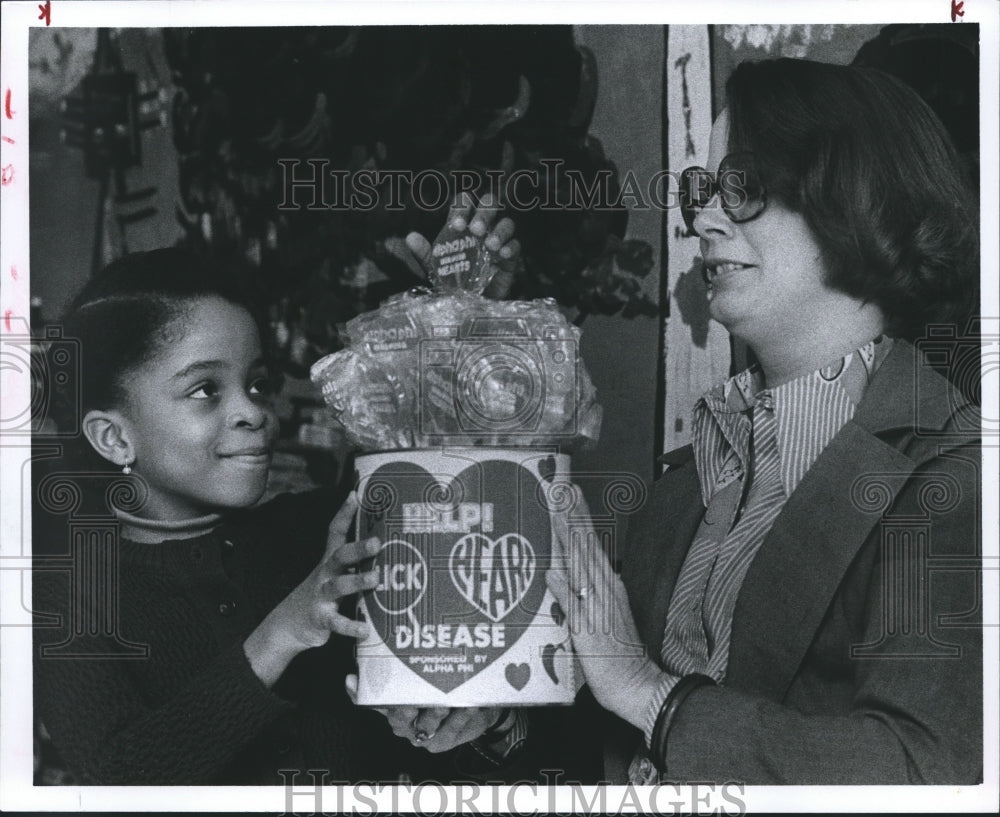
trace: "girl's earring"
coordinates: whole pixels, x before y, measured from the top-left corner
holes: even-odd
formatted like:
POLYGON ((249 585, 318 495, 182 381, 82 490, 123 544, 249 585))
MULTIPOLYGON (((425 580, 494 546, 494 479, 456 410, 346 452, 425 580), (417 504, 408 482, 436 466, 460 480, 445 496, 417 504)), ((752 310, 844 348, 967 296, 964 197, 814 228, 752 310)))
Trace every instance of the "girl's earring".
POLYGON ((122 473, 125 475, 129 475, 132 471, 131 464, 132 460, 126 459, 126 460, 122 468, 122 473))

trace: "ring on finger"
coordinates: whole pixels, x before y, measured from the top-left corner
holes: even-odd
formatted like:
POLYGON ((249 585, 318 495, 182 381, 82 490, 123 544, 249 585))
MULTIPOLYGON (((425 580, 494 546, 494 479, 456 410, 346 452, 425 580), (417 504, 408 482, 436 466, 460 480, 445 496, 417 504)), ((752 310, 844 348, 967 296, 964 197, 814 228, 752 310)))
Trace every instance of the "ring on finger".
POLYGON ((418 714, 411 723, 411 729, 414 733, 413 742, 419 744, 423 743, 434 737, 435 732, 428 732, 424 729, 417 727, 417 721, 420 719, 418 714))

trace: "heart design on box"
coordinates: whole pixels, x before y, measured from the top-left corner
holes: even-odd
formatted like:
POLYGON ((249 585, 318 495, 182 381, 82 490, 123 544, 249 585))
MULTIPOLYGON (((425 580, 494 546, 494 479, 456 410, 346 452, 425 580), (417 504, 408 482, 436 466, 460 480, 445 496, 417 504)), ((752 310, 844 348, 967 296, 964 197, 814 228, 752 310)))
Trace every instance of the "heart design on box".
POLYGON ((519 691, 525 687, 530 679, 531 671, 529 665, 525 663, 517 664, 509 663, 505 669, 505 677, 510 685, 519 691))
POLYGON ((458 540, 453 548, 449 565, 452 580, 462 596, 494 622, 499 622, 518 605, 528 591, 534 578, 535 556, 530 544, 521 534, 509 533, 494 540, 480 533, 470 533, 458 540), (500 570, 483 571, 479 565, 498 562, 504 567, 500 570))
POLYGON ((427 566, 419 550, 409 543, 398 539, 391 539, 383 544, 381 554, 381 561, 389 567, 381 571, 380 581, 372 593, 372 597, 379 608, 388 614, 399 614, 404 613, 416 606, 423 597, 427 584, 427 566))
MULTIPOLYGON (((392 653, 412 672, 444 693, 451 691, 503 658, 537 617, 552 621, 542 605, 546 591, 544 575, 551 561, 551 519, 543 491, 538 490, 539 477, 518 463, 502 460, 471 461, 456 477, 436 476, 417 464, 401 461, 381 465, 368 478, 361 496, 358 537, 378 536, 387 545, 363 568, 379 570, 380 586, 363 594, 370 623, 392 653), (441 654, 449 660, 431 660, 441 654)), ((508 664, 505 670, 507 681, 518 690, 527 684, 532 671, 528 664, 508 664)))
POLYGON ((543 648, 542 657, 542 665, 548 675, 555 684, 559 684, 560 680, 556 671, 555 659, 556 655, 559 651, 566 651, 565 644, 553 644, 549 643, 543 648))
POLYGON ((551 454, 547 457, 540 460, 537 464, 537 468, 541 477, 548 483, 553 483, 557 469, 555 459, 551 454))

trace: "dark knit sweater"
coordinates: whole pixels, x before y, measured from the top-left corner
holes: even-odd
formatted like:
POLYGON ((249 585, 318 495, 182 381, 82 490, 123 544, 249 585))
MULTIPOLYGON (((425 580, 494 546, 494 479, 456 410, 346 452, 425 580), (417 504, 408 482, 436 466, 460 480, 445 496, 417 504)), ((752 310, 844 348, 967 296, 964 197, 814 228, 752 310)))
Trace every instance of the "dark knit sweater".
MULTIPOLYGON (((324 551, 328 522, 344 498, 328 490, 280 497, 256 509, 234 514, 205 536, 143 545, 120 538, 117 547, 117 640, 101 633, 71 634, 83 618, 72 610, 71 582, 79 573, 39 559, 34 578, 34 608, 37 614, 58 613, 59 626, 36 626, 35 710, 67 764, 85 782, 108 784, 282 784, 278 769, 328 769, 328 781, 396 779, 409 747, 390 734, 381 715, 352 706, 344 689, 344 676, 353 669, 353 641, 334 635, 325 647, 300 653, 271 691, 252 672, 241 645, 263 618, 316 566, 324 551), (141 656, 120 642, 148 647, 141 656)), ((91 607, 104 602, 87 597, 82 603, 91 607)))

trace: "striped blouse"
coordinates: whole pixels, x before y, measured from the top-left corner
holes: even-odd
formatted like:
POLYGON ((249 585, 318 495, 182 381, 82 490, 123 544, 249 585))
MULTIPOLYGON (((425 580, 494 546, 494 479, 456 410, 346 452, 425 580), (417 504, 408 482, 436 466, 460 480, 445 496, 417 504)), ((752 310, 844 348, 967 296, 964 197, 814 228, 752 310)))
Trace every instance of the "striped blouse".
MULTIPOLYGON (((758 366, 749 368, 709 391, 696 404, 693 411, 693 449, 706 512, 683 565, 669 605, 661 654, 664 674, 645 719, 645 740, 648 747, 657 716, 669 692, 682 675, 698 672, 722 682, 726 676, 733 611, 746 572, 784 504, 825 447, 852 416, 871 379, 892 346, 892 340, 883 336, 821 369, 769 389, 758 366)), ((651 782, 652 765, 641 751, 629 771, 634 783, 651 782)))

